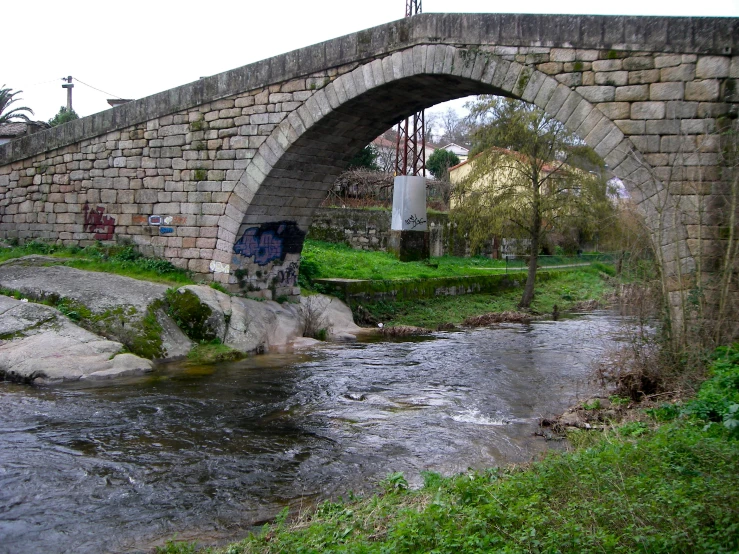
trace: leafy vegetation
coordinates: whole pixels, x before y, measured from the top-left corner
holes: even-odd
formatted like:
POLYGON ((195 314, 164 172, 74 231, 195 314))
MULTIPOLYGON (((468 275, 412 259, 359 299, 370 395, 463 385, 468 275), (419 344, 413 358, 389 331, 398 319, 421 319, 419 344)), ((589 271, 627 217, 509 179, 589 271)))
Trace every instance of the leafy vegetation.
MULTIPOLYGON (((445 296, 407 301, 365 303, 360 306, 352 306, 358 319, 368 322, 382 322, 386 325, 400 325, 430 328, 436 328, 445 324, 460 324, 466 319, 480 314, 509 312, 515 310, 520 299, 520 289, 513 289, 493 295, 489 294, 474 294, 458 296, 445 296)), ((574 271, 555 272, 552 278, 537 284, 537 292, 530 310, 535 314, 553 314, 555 305, 561 311, 569 310, 583 302, 603 300, 614 293, 614 283, 603 278, 603 274, 592 268, 584 268, 574 271)))
POLYGON ((78 115, 73 109, 68 110, 66 107, 62 106, 57 114, 52 118, 48 122, 51 127, 54 127, 80 118, 78 115))
POLYGON ((460 163, 459 157, 454 153, 450 151, 442 149, 436 149, 429 157, 426 164, 427 169, 431 172, 433 176, 437 179, 448 181, 449 177, 448 173, 450 168, 460 163))
POLYGON ((739 394, 739 354, 736 347, 717 350, 711 376, 694 400, 678 408, 679 415, 664 423, 633 421, 597 435, 591 430, 585 447, 568 454, 552 453, 532 465, 467 473, 447 478, 431 472, 424 475, 424 487, 410 491, 402 474, 392 474, 381 484, 383 492, 359 500, 326 502, 310 513, 298 514, 292 521, 285 510, 274 523, 238 542, 221 549, 197 549, 193 543, 170 542, 160 553, 208 552, 225 554, 278 553, 460 553, 600 552, 699 553, 734 552, 739 548, 739 443, 733 425, 714 425, 717 415, 705 415, 691 408, 698 402, 732 407, 739 394))
POLYGON ((467 173, 454 178, 450 215, 460 230, 466 233, 473 249, 484 241, 497 237, 524 239, 528 243, 529 261, 527 280, 519 305, 527 309, 533 300, 539 252, 554 231, 569 232, 574 228, 580 234, 600 227, 602 220, 613 215, 606 180, 598 176, 604 174, 602 161, 559 122, 535 106, 518 101, 486 95, 480 97, 470 105, 470 117, 474 121, 472 157, 467 165, 467 173), (599 164, 599 171, 593 172, 577 168, 572 164, 585 158, 592 164, 599 164))
POLYGON ((27 115, 22 112, 27 112, 33 115, 33 111, 27 107, 17 107, 10 109, 11 105, 20 100, 20 98, 14 98, 23 91, 17 91, 13 92, 11 88, 7 88, 4 84, 0 89, 0 124, 5 124, 17 119, 29 122, 30 120, 27 115))
POLYGON ((226 345, 221 343, 217 338, 212 341, 196 344, 190 351, 187 356, 188 362, 198 365, 205 365, 238 360, 244 357, 245 354, 226 345))

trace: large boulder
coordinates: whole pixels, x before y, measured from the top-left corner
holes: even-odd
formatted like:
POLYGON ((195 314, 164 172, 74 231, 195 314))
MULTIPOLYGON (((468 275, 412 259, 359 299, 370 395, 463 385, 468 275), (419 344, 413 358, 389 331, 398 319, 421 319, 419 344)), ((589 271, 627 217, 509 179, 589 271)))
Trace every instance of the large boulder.
POLYGON ((0 288, 17 292, 24 297, 52 304, 80 326, 94 333, 123 344, 133 352, 147 358, 174 358, 186 355, 193 346, 193 342, 185 336, 167 314, 164 304, 164 299, 168 286, 113 274, 85 271, 60 265, 59 259, 42 256, 28 256, 0 263, 0 288))
POLYGON ((0 295, 0 376, 6 379, 27 382, 50 382, 70 380, 107 378, 144 373, 152 370, 152 362, 129 353, 121 353, 124 344, 102 338, 74 324, 57 310, 53 308, 0 295))
POLYGON ((350 309, 338 299, 322 295, 315 295, 301 298, 300 304, 269 301, 258 301, 253 299, 231 296, 210 287, 189 284, 168 297, 170 308, 182 329, 191 329, 189 336, 204 340, 217 339, 237 350, 248 353, 271 351, 313 344, 316 340, 303 340, 307 337, 313 339, 319 337, 331 340, 353 340, 362 329, 354 324, 350 309))

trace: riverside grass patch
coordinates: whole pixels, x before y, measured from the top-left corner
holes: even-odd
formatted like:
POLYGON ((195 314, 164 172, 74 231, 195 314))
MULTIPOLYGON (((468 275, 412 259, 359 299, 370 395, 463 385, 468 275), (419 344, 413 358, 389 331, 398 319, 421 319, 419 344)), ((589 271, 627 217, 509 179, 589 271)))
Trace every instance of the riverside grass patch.
POLYGON ((180 286, 195 283, 188 272, 174 266, 168 261, 163 259, 146 257, 132 246, 128 245, 106 246, 100 244, 83 248, 75 247, 67 247, 39 241, 32 241, 20 246, 0 249, 0 262, 34 254, 43 255, 62 259, 59 264, 83 270, 110 273, 175 286, 180 286))
MULTIPOLYGON (((461 324, 465 319, 483 314, 509 312, 516 311, 522 292, 522 288, 515 288, 495 294, 474 294, 455 296, 443 296, 409 301, 381 302, 363 304, 360 311, 357 306, 351 306, 355 312, 359 311, 366 318, 368 313, 373 319, 386 325, 401 325, 434 328, 446 323, 461 324)), ((595 268, 585 267, 577 270, 553 271, 551 279, 537 283, 534 300, 531 306, 531 314, 552 314, 555 304, 561 312, 569 310, 581 303, 594 300, 602 301, 615 292, 613 281, 604 278, 604 274, 595 268)))
POLYGON ((421 553, 451 554, 500 553, 725 553, 739 551, 739 438, 723 416, 731 411, 739 391, 739 345, 717 350, 709 379, 703 384, 696 398, 678 407, 670 421, 631 422, 598 435, 583 448, 570 453, 553 453, 530 465, 468 473, 446 478, 434 473, 424 473, 424 487, 409 491, 403 475, 393 474, 380 484, 384 491, 366 498, 325 502, 309 513, 296 514, 292 519, 286 510, 271 524, 226 548, 200 549, 193 543, 168 543, 159 553, 205 552, 223 554, 354 553, 358 554, 421 553), (695 409, 695 403, 709 405, 704 414, 695 409))
MULTIPOLYGON (((481 256, 467 257, 444 256, 431 258, 427 261, 409 262, 401 262, 390 252, 357 250, 345 244, 324 242, 309 239, 305 241, 301 255, 300 277, 302 286, 309 288, 312 279, 329 278, 364 279, 371 280, 415 279, 422 278, 470 276, 504 272, 507 264, 505 260, 495 260, 481 256)), ((556 256, 539 256, 539 266, 544 269, 548 266, 586 263, 594 258, 590 256, 578 257, 556 256)), ((525 269, 524 257, 508 261, 509 271, 525 269)), ((525 274, 525 270, 515 272, 525 274)), ((600 264, 605 268, 609 264, 600 264)))

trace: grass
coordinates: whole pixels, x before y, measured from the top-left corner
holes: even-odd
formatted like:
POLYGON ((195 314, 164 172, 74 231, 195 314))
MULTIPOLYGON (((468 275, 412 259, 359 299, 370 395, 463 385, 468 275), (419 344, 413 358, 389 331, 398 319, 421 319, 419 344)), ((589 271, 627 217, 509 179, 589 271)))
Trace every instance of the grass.
POLYGON ((175 286, 179 286, 195 283, 189 273, 172 265, 169 261, 157 258, 146 258, 132 246, 104 246, 100 244, 83 248, 75 247, 66 247, 37 241, 33 241, 20 246, 0 249, 0 262, 35 254, 59 258, 69 258, 59 264, 83 270, 109 273, 175 286))
POLYGON ((197 365, 205 365, 238 360, 246 356, 244 353, 234 349, 227 345, 222 344, 218 339, 210 342, 197 344, 191 349, 187 356, 188 362, 197 365))
MULTIPOLYGON (((523 290, 519 288, 505 291, 495 295, 487 294, 475 294, 456 296, 444 296, 400 302, 381 302, 362 305, 362 309, 352 307, 360 313, 369 313, 370 317, 387 325, 404 325, 433 328, 445 323, 459 324, 469 317, 485 313, 515 311, 523 290)), ((561 312, 570 309, 579 303, 595 299, 600 300, 614 292, 612 281, 605 279, 602 272, 594 268, 583 268, 579 270, 555 272, 552 279, 538 283, 534 300, 531 307, 533 313, 552 314, 555 304, 561 312)))
MULTIPOLYGON (((480 256, 469 258, 449 256, 431 258, 428 262, 401 262, 392 254, 387 252, 355 250, 347 245, 310 240, 306 240, 302 252, 300 273, 304 287, 307 280, 322 278, 368 279, 372 280, 389 279, 407 279, 480 275, 487 275, 493 272, 505 272, 506 260, 494 260, 480 256)), ((556 256, 542 256, 539 262, 540 266, 582 263, 592 260, 593 256, 576 257, 556 256)), ((524 259, 508 261, 509 269, 524 267, 524 259)))
POLYGON ((402 474, 391 474, 381 485, 383 491, 365 498, 327 502, 310 512, 290 516, 285 510, 275 521, 240 542, 218 549, 199 549, 192 543, 168 543, 159 553, 211 552, 224 554, 257 553, 450 553, 632 553, 697 553, 736 552, 739 547, 739 427, 732 422, 739 406, 739 345, 717 351, 710 378, 693 401, 663 409, 664 415, 616 426, 581 443, 585 446, 571 453, 549 453, 544 459, 530 465, 468 473, 446 478, 434 473, 424 474, 424 488, 410 491, 402 474))

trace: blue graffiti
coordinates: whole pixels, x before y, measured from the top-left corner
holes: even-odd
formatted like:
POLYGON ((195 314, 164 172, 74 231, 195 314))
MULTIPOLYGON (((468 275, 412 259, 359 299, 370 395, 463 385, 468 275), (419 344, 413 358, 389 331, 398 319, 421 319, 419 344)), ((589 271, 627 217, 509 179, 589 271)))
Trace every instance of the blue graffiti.
POLYGON ((234 246, 234 252, 245 257, 252 257, 258 265, 263 266, 275 260, 284 261, 286 253, 300 253, 305 235, 294 222, 270 222, 258 227, 248 228, 234 246))
POLYGON ((259 234, 259 228, 251 228, 246 231, 242 237, 234 247, 235 252, 246 257, 254 257, 256 263, 262 266, 274 260, 282 258, 282 240, 278 238, 274 232, 269 231, 259 234))

